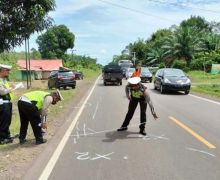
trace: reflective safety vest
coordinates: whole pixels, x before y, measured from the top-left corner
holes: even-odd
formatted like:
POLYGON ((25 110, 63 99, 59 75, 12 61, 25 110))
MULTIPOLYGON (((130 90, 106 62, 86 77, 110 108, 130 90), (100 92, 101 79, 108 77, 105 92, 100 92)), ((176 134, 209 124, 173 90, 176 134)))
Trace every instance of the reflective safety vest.
POLYGON ((132 75, 132 77, 140 77, 141 75, 141 71, 139 70, 135 71, 137 70, 135 70, 132 75))
MULTIPOLYGON (((5 100, 13 100, 14 96, 12 92, 10 93, 9 93, 5 95, 0 95, 0 97, 1 97, 5 100)), ((0 86, 1 84, 4 88, 9 89, 10 87, 10 86, 7 80, 5 80, 1 78, 0 79, 0 86)))
POLYGON ((42 109, 45 96, 49 95, 50 93, 42 91, 33 91, 31 92, 25 93, 24 96, 28 98, 30 101, 34 101, 36 102, 36 106, 38 109, 38 110, 42 109))
POLYGON ((140 97, 144 94, 138 90, 138 91, 131 90, 131 96, 135 98, 142 98, 140 97))

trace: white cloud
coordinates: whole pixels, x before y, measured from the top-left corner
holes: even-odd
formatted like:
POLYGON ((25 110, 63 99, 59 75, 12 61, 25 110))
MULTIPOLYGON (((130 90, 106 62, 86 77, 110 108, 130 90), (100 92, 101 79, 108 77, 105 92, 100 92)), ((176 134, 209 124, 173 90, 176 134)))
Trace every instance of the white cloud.
MULTIPOLYGON (((110 62, 114 54, 119 54, 126 45, 137 40, 139 38, 148 39, 152 33, 156 32, 158 29, 167 28, 174 24, 178 24, 192 15, 198 15, 203 17, 208 21, 219 21, 220 10, 217 9, 220 7, 220 1, 214 0, 139 0, 138 2, 133 0, 103 0, 83 0, 60 0, 56 0, 57 6, 56 11, 49 14, 54 18, 56 24, 65 24, 76 37, 75 44, 76 54, 92 54, 94 58, 97 54, 98 62, 103 63, 110 62)), ((32 43, 34 46, 34 39, 32 43)))

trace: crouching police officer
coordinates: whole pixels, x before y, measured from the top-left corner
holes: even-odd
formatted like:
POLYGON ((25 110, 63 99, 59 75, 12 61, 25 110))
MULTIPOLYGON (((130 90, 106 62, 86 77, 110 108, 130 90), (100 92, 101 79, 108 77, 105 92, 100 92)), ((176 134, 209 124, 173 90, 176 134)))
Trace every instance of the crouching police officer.
POLYGON ((0 64, 0 144, 11 143, 13 142, 13 139, 11 137, 9 128, 11 123, 12 115, 12 105, 11 100, 13 95, 12 94, 12 88, 10 88, 8 81, 9 74, 12 67, 8 65, 6 65, 0 64))
POLYGON ((151 109, 151 112, 154 118, 155 119, 159 118, 158 117, 154 111, 154 108, 146 87, 142 84, 140 83, 141 81, 140 77, 133 77, 128 79, 128 84, 125 89, 127 98, 130 100, 127 114, 126 115, 125 119, 122 125, 118 130, 119 131, 126 131, 131 119, 132 119, 133 115, 138 104, 139 102, 140 104, 140 124, 139 129, 140 127, 140 131, 139 133, 145 136, 146 134, 145 129, 146 119, 146 115, 147 103, 148 103, 151 109))
POLYGON ((58 101, 63 100, 63 98, 58 89, 56 92, 48 93, 49 92, 39 91, 35 91, 29 92, 20 97, 19 101, 18 102, 18 108, 20 116, 20 124, 21 124, 20 128, 20 132, 19 136, 20 144, 24 144, 26 142, 26 138, 28 126, 29 122, 30 122, 36 141, 36 144, 41 144, 46 142, 47 140, 43 138, 43 133, 41 128, 42 120, 43 119, 45 118, 47 114, 47 110, 50 104, 55 105, 58 101))

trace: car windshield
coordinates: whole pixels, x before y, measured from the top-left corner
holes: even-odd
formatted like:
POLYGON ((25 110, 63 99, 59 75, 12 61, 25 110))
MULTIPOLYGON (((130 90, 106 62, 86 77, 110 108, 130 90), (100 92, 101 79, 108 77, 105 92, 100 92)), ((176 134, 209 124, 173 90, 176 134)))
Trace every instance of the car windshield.
POLYGON ((150 72, 148 68, 141 68, 141 72, 145 73, 149 73, 150 72))
POLYGON ((73 76, 73 72, 61 72, 60 71, 59 76, 66 77, 73 76))
POLYGON ((164 71, 164 75, 167 76, 172 77, 170 76, 175 77, 181 77, 185 76, 185 75, 182 70, 176 69, 168 69, 164 71))
POLYGON ((123 63, 119 65, 122 67, 131 67, 131 64, 129 63, 123 63))
POLYGON ((131 68, 127 71, 132 72, 134 72, 135 69, 133 68, 131 68))

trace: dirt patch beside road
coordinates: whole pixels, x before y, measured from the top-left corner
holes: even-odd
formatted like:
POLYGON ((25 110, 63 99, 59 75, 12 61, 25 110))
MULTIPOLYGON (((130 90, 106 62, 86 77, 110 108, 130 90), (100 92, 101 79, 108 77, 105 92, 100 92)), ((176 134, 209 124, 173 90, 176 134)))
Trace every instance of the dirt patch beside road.
MULTIPOLYGON (((35 145, 35 140, 34 138, 32 139, 28 139, 28 142, 23 145, 20 145, 18 139, 14 139, 14 140, 13 144, 3 145, 0 150, 0 158, 1 156, 0 165, 0 178, 1 180, 16 179, 22 179, 22 178, 30 167, 34 161, 43 150, 47 147, 49 142, 41 145, 35 145)), ((62 125, 72 111, 74 107, 78 104, 87 91, 91 88, 95 80, 95 78, 94 78, 90 80, 83 80, 77 81, 77 86, 75 90, 70 89, 66 91, 77 91, 77 95, 66 104, 64 106, 60 111, 57 117, 52 120, 48 122, 48 131, 46 135, 46 139, 49 141, 54 137, 56 136, 56 134, 59 130, 59 129, 62 125)), ((29 129, 32 133, 32 130, 29 126, 29 129)))

